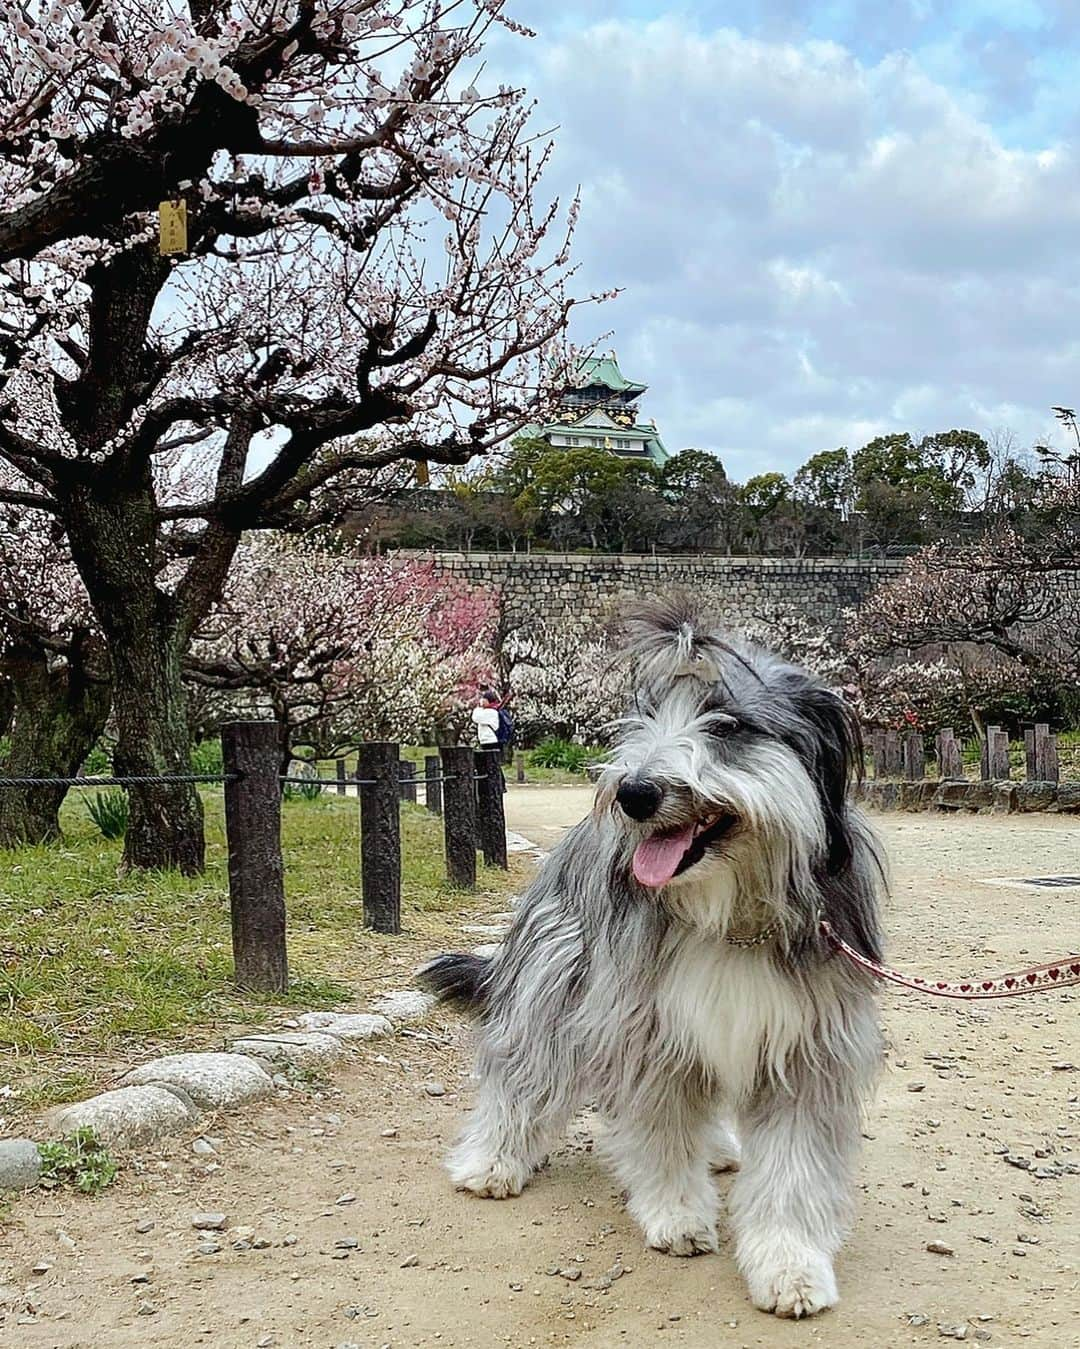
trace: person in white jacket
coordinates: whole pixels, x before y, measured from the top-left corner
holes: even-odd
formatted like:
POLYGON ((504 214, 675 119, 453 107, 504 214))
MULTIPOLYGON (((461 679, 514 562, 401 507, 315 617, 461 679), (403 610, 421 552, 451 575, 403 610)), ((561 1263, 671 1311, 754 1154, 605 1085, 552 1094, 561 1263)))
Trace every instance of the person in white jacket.
POLYGON ((472 710, 472 720, 476 728, 477 739, 481 748, 488 749, 498 748, 499 714, 499 698, 494 690, 487 688, 481 690, 481 703, 472 710))

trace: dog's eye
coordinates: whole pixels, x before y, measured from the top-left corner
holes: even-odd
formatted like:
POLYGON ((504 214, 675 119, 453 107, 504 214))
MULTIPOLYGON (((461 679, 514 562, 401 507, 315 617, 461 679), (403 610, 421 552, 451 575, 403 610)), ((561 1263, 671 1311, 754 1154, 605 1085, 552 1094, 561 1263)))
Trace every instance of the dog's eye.
POLYGON ((718 734, 725 734, 738 728, 739 722, 737 718, 728 714, 722 713, 716 713, 711 716, 712 730, 718 734))

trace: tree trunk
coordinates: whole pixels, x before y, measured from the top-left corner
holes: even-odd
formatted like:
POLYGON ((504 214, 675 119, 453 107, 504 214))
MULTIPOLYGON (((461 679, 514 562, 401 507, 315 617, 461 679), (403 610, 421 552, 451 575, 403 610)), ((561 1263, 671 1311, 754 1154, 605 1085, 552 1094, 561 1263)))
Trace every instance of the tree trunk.
MULTIPOLYGON (((133 481, 112 481, 107 499, 78 484, 69 492, 64 515, 73 555, 104 633, 113 682, 113 709, 117 738, 114 762, 117 776, 164 776, 190 773, 190 739, 180 663, 189 638, 174 597, 158 587, 156 569, 156 509, 148 468, 133 481)), ((204 867, 203 810, 193 783, 161 784, 132 787, 129 792, 131 806, 123 860, 126 868, 162 869, 176 868, 185 874, 198 874, 204 867)))
MULTIPOLYGON (((117 739, 114 761, 117 776, 167 776, 191 773, 189 731, 187 721, 186 695, 181 679, 181 657, 173 624, 148 622, 135 640, 120 624, 107 631, 114 685, 113 705, 117 739)), ((163 784, 129 788, 131 807, 123 860, 126 868, 159 869, 176 868, 191 876, 204 870, 205 853, 202 804, 194 783, 163 784)))
POLYGON ((0 673, 0 736, 8 736, 11 727, 15 706, 15 694, 10 679, 0 673))
MULTIPOLYGON (((278 758, 280 776, 289 777, 292 763, 294 759, 293 748, 293 730, 287 700, 274 689, 270 699, 277 732, 278 758)), ((286 784, 281 783, 283 793, 286 784)))
MULTIPOLYGON (((14 700, 10 729, 10 749, 0 769, 5 777, 74 777, 102 733, 109 713, 110 691, 106 681, 89 677, 82 641, 75 640, 70 661, 50 669, 48 656, 38 649, 20 648, 5 655, 4 668, 14 700)), ((68 789, 63 786, 31 786, 0 788, 0 846, 8 847, 49 842, 60 837, 59 811, 68 789)))

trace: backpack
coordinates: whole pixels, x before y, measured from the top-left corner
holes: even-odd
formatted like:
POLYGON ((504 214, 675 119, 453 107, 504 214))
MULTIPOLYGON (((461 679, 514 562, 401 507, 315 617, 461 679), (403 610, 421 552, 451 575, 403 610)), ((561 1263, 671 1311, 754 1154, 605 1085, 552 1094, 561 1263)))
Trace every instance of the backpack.
POLYGON ((505 707, 498 709, 498 727, 496 733, 497 742, 500 747, 507 747, 513 742, 514 734, 514 724, 511 715, 505 707))

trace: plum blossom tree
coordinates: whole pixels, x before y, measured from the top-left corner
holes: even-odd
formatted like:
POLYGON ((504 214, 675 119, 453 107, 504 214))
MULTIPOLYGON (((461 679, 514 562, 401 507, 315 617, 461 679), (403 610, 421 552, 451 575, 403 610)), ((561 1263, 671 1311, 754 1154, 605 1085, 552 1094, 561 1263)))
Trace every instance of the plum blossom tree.
POLYGON ((839 636, 803 613, 778 606, 773 606, 763 610, 741 626, 742 635, 751 641, 808 670, 838 691, 852 698, 855 693, 852 668, 839 636))
POLYGON ((876 662, 864 666, 856 682, 854 703, 864 724, 885 729, 933 731, 946 726, 960 728, 970 724, 982 736, 986 722, 1029 714, 1051 690, 1035 671, 1012 659, 952 646, 943 655, 914 658, 886 666, 876 662))
POLYGON ((615 661, 615 653, 603 629, 582 633, 569 627, 541 622, 507 632, 502 642, 501 663, 508 690, 517 735, 521 743, 532 744, 548 736, 588 745, 602 744, 613 722, 625 712, 629 689, 615 661))
MULTIPOLYGON (((103 731, 110 707, 110 690, 103 646, 87 595, 61 536, 46 516, 4 504, 0 508, 0 672, 7 681, 11 697, 8 746, 0 766, 3 776, 74 776, 103 731)), ((67 790, 59 786, 19 786, 0 790, 0 846, 46 842, 59 836, 59 809, 67 790)))
POLYGON ((1075 685, 1080 668, 1080 600, 1074 587, 1063 583, 1066 543, 1059 536, 1048 554, 1047 540, 1029 541, 1007 525, 989 533, 975 545, 958 550, 937 544, 910 558, 900 576, 880 587, 862 606, 848 628, 847 647, 851 659, 866 672, 865 685, 873 683, 871 716, 882 722, 897 717, 906 694, 911 711, 924 721, 937 715, 929 709, 963 706, 978 729, 987 707, 1001 707, 1003 699, 1019 699, 1063 685, 1075 685), (1047 556, 1056 556, 1057 567, 1046 569, 1047 556))
POLYGON ((967 644, 990 649, 1032 669, 1074 670, 1080 651, 1080 609, 1075 596, 1027 563, 1033 547, 1007 526, 960 552, 938 543, 909 559, 900 576, 881 587, 862 607, 851 636, 865 655, 885 655, 931 645, 967 644))
POLYGON ((298 746, 320 758, 342 757, 364 740, 386 739, 422 743, 434 732, 460 730, 478 687, 492 678, 492 639, 497 611, 496 596, 438 575, 430 565, 339 556, 276 540, 241 547, 222 598, 200 632, 186 661, 188 676, 205 687, 218 690, 244 709, 272 716, 278 724, 282 771, 286 772, 298 746))
MULTIPOLYGON (((559 346, 572 301, 565 292, 574 204, 562 228, 557 204, 540 207, 537 187, 551 148, 534 135, 521 91, 477 88, 480 50, 493 24, 519 30, 498 0, 84 0, 0 0, 0 457, 26 481, 0 498, 59 521, 109 651, 120 774, 184 772, 189 748, 180 668, 190 640, 219 597, 242 532, 330 518, 379 467, 406 459, 460 464, 530 421, 573 357, 559 346)), ((202 809, 193 787, 170 783, 134 791, 125 854, 129 864, 199 870, 203 863, 202 809)))

